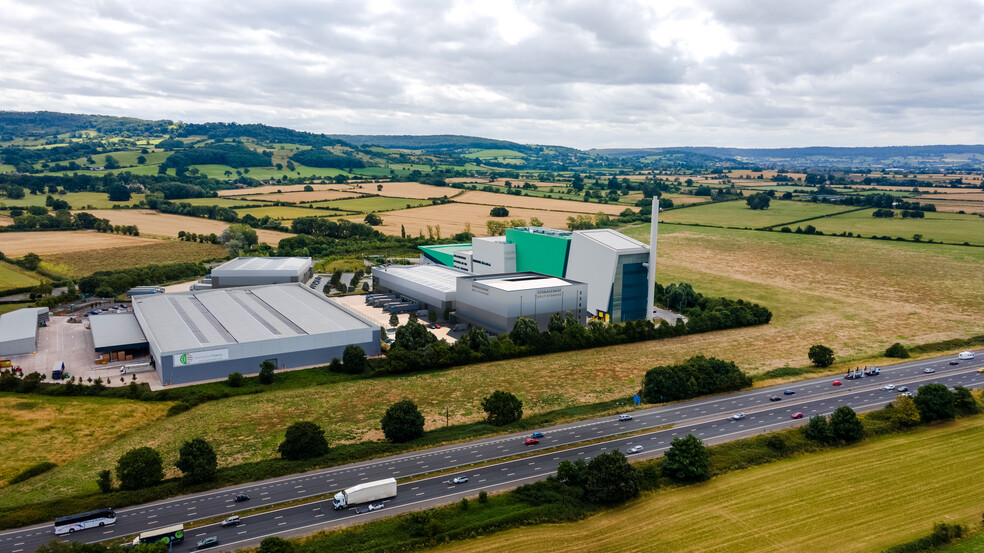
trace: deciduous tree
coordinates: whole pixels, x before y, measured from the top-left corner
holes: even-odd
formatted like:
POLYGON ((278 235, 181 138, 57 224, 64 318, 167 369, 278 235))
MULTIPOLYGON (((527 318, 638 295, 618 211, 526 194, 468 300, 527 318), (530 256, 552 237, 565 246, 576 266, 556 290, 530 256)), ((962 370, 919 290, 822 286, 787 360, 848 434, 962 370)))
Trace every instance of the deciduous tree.
POLYGON ((481 403, 482 408, 487 414, 486 421, 494 426, 501 426, 515 422, 521 419, 523 414, 523 404, 521 400, 511 393, 497 390, 490 395, 484 398, 481 403))
POLYGON ((665 476, 679 482, 696 482, 706 480, 710 475, 710 456, 708 450, 701 440, 689 433, 686 437, 681 438, 677 437, 672 440, 670 449, 666 451, 661 466, 661 472, 665 476))
POLYGON ((116 475, 123 490, 135 490, 155 485, 162 481, 164 477, 163 466, 160 454, 155 450, 149 447, 139 447, 128 451, 118 460, 116 468, 116 475))
POLYGON ((403 399, 389 407, 380 422, 385 436, 390 442, 401 443, 423 436, 425 419, 414 402, 408 399, 403 399))
POLYGON ((193 484, 210 481, 214 479, 217 469, 217 456, 213 449, 208 442, 200 438, 197 438, 184 442, 179 451, 179 458, 174 465, 183 472, 183 478, 186 483, 193 484))
POLYGON ((278 447, 278 451, 283 459, 290 460, 297 460, 320 457, 326 455, 329 451, 329 446, 324 435, 324 430, 314 423, 309 421, 295 422, 287 428, 284 441, 278 447))

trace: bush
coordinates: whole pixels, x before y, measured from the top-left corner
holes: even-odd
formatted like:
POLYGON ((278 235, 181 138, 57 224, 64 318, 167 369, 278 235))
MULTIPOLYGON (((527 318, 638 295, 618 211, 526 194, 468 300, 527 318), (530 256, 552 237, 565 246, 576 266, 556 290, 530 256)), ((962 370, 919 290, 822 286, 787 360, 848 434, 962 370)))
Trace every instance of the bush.
POLYGON ((481 403, 482 408, 487 414, 486 421, 494 426, 503 426, 517 421, 521 419, 523 414, 523 403, 514 395, 508 392, 497 390, 490 395, 484 398, 481 403))
POLYGON ((245 382, 245 378, 240 372, 234 372, 229 374, 227 379, 227 383, 230 387, 237 388, 244 386, 245 382))
POLYGON ((184 402, 176 403, 169 408, 166 414, 167 418, 168 417, 174 416, 190 410, 193 406, 188 403, 184 402))
POLYGON ((912 397, 901 395, 892 402, 891 419, 893 426, 900 429, 913 427, 919 424, 921 421, 918 409, 912 397))
POLYGON ((710 456, 708 450, 701 440, 689 433, 686 437, 682 438, 677 437, 672 440, 670 449, 667 450, 661 464, 661 471, 662 475, 678 482, 698 482, 710 478, 710 456))
POLYGON ((164 477, 162 461, 159 452, 149 447, 140 447, 128 451, 118 460, 116 468, 116 475, 122 489, 127 490, 135 490, 152 486, 161 482, 164 477))
POLYGON ((497 206, 492 208, 490 212, 490 216, 495 217, 509 217, 509 212, 507 208, 501 206, 497 206))
POLYGON ((956 408, 953 394, 949 390, 946 385, 937 383, 920 386, 914 399, 921 419, 925 423, 955 419, 956 414, 956 408))
POLYGON ((415 403, 408 399, 403 399, 389 407, 380 422, 385 436, 390 442, 400 443, 421 437, 424 433, 424 418, 415 403))
POLYGON ((834 411, 830 418, 830 428, 834 438, 848 443, 852 443, 863 439, 864 430, 861 422, 851 408, 847 406, 842 406, 834 411))
POLYGON ((479 493, 478 498, 478 502, 481 504, 486 504, 488 501, 488 496, 487 492, 483 490, 479 493))
POLYGON ((752 384, 751 378, 737 367, 734 363, 698 355, 679 365, 661 366, 649 370, 644 377, 643 388, 640 395, 648 403, 658 403, 692 398, 702 395, 739 390, 752 384))
POLYGON ((367 364, 366 355, 363 348, 354 344, 348 344, 343 351, 342 364, 342 371, 348 374, 361 374, 365 372, 367 364))
POLYGON ((807 426, 803 428, 804 436, 808 439, 821 444, 829 444, 833 442, 834 438, 833 433, 827 418, 823 415, 816 415, 811 417, 807 426))
POLYGON ((328 366, 329 372, 342 373, 344 369, 341 362, 338 358, 333 358, 328 366))
POLYGON ((832 365, 834 361, 834 353, 832 349, 823 345, 814 345, 809 349, 808 356, 812 364, 817 367, 823 368, 832 365))
POLYGON ((275 364, 269 360, 265 360, 260 365, 260 369, 258 377, 260 383, 266 385, 272 384, 275 379, 275 364))
POLYGON ((638 495, 639 489, 639 478, 636 470, 622 453, 616 450, 593 457, 588 464, 584 482, 585 499, 595 504, 616 504, 621 503, 638 495))
POLYGON ((174 465, 183 472, 184 483, 195 484, 210 481, 215 478, 217 467, 217 457, 212 447, 204 439, 196 438, 189 441, 184 442, 179 451, 179 459, 174 465))
POLYGON ((9 480, 9 484, 14 484, 25 481, 33 477, 41 474, 57 467, 57 464, 45 461, 34 465, 24 470, 9 480))
POLYGON ((908 350, 900 343, 897 342, 893 344, 886 350, 885 355, 886 357, 895 358, 905 359, 910 357, 908 350))
POLYGON ((99 472, 97 480, 97 484, 101 492, 105 494, 112 491, 112 485, 111 470, 106 469, 99 472))
POLYGON ((278 451, 283 459, 290 460, 300 460, 321 457, 329 453, 329 446, 324 436, 324 430, 314 423, 307 421, 293 423, 287 428, 284 441, 278 447, 278 451))
POLYGON ((293 543, 285 539, 277 537, 267 537, 262 540, 258 552, 261 553, 294 553, 295 548, 293 543))
POLYGON ((931 534, 927 536, 902 544, 887 548, 884 553, 920 553, 928 551, 935 551, 959 538, 963 537, 966 532, 966 528, 958 524, 936 523, 931 534))

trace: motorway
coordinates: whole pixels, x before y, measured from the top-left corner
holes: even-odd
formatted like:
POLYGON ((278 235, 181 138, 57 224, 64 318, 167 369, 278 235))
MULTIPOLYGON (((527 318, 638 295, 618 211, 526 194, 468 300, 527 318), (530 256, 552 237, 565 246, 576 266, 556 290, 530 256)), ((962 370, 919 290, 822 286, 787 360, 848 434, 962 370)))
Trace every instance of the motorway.
MULTIPOLYGON (((357 513, 355 509, 333 510, 330 501, 313 501, 243 517, 241 525, 222 529, 217 523, 187 530, 185 542, 172 548, 176 551, 194 550, 197 541, 207 536, 218 536, 222 552, 255 545, 265 536, 298 536, 333 527, 355 524, 400 512, 454 502, 484 490, 492 492, 511 488, 552 475, 561 460, 589 459, 607 451, 642 445, 644 450, 630 458, 655 458, 665 452, 673 438, 693 434, 709 445, 807 423, 810 416, 829 413, 845 404, 862 413, 882 407, 898 396, 896 391, 881 389, 888 384, 908 386, 914 394, 920 385, 938 381, 949 386, 984 387, 984 374, 976 371, 984 365, 984 352, 977 352, 976 358, 949 365, 957 356, 905 363, 881 369, 881 374, 851 381, 836 375, 633 411, 631 421, 619 421, 613 416, 570 423, 541 429, 545 435, 536 446, 524 446, 525 433, 500 436, 377 459, 236 486, 119 509, 115 525, 74 533, 71 540, 94 542, 129 537, 152 528, 229 515, 249 509, 331 493, 362 482, 394 477, 399 479, 398 495, 380 511, 357 513), (450 485, 450 478, 462 474, 470 479, 464 485, 450 485), (246 492, 252 499, 235 504, 234 496, 246 492), (455 473, 429 477, 424 475, 459 468, 455 473), (747 414, 741 421, 730 418, 737 411, 747 414), (804 413, 802 420, 790 418, 796 412, 804 413), (794 390, 794 395, 783 395, 784 390, 794 390), (927 375, 924 368, 933 368, 935 372, 927 375), (783 400, 768 401, 774 394, 783 400), (537 448, 550 450, 536 455, 537 448), (836 379, 843 385, 832 386, 836 379)), ((0 533, 0 553, 30 552, 55 537, 50 523, 0 533)))

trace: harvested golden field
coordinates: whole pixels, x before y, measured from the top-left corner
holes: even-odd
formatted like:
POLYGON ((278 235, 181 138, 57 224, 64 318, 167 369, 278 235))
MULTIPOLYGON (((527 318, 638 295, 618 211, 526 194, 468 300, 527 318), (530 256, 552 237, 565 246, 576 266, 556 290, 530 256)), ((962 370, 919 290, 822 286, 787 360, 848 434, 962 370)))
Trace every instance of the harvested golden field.
POLYGON ((8 217, 0 216, 0 226, 7 226, 13 224, 13 219, 12 219, 8 217))
POLYGON ((470 204, 477 204, 491 206, 500 206, 550 211, 557 211, 583 214, 587 213, 591 214, 601 212, 611 215, 616 215, 622 212, 628 206, 617 204, 610 204, 590 203, 530 196, 519 196, 479 191, 468 191, 454 199, 455 202, 470 204))
POLYGON ((689 194, 664 193, 661 198, 673 200, 674 205, 687 205, 701 203, 706 203, 711 200, 705 196, 697 196, 689 194))
POLYGON ((920 195, 915 198, 926 203, 934 203, 938 200, 952 200, 971 201, 984 202, 984 192, 976 191, 968 191, 956 192, 946 191, 920 195))
POLYGON ((229 254, 225 247, 219 245, 179 241, 175 240, 155 240, 151 243, 129 246, 66 252, 43 256, 43 267, 53 272, 73 277, 86 276, 96 271, 139 267, 151 264, 164 264, 202 261, 225 258, 229 254))
MULTIPOLYGON (((727 175, 733 179, 749 179, 758 180, 758 176, 762 176, 764 182, 770 182, 772 178, 779 174, 777 170, 765 170, 761 171, 741 170, 730 170, 727 175)), ((803 179, 807 175, 804 173, 782 173, 793 179, 803 179)))
POLYGON ((371 194, 392 197, 415 199, 439 198, 444 196, 451 197, 461 193, 461 190, 445 187, 426 185, 415 182, 392 182, 376 183, 369 182, 365 183, 357 183, 350 185, 350 189, 361 194, 371 194), (381 185, 382 189, 377 188, 381 185))
MULTIPOLYGON (((136 225, 141 234, 155 235, 169 237, 176 237, 179 231, 210 234, 209 233, 221 234, 229 225, 225 222, 200 218, 169 214, 165 214, 150 210, 92 210, 88 212, 95 216, 107 219, 114 225, 136 225)), ((273 245, 277 245, 280 240, 293 236, 292 234, 267 230, 256 229, 259 241, 273 245)))
POLYGON ((984 201, 966 200, 940 200, 926 197, 917 198, 917 200, 923 203, 931 203, 935 205, 938 211, 947 212, 955 212, 963 211, 966 213, 984 213, 984 201))
POLYGON ((163 417, 171 403, 140 402, 105 398, 30 396, 11 394, 0 394, 0 481, 5 482, 18 473, 35 464, 46 461, 60 465, 99 448, 131 430, 163 417))
MULTIPOLYGON (((578 215, 570 212, 556 212, 517 208, 509 208, 509 216, 503 218, 490 216, 491 205, 450 203, 382 213, 383 224, 374 228, 389 235, 401 235, 401 224, 409 235, 417 235, 421 232, 428 237, 427 226, 440 226, 441 236, 448 237, 463 231, 466 222, 470 222, 472 232, 480 237, 486 235, 486 221, 493 220, 508 222, 513 220, 522 219, 528 223, 532 217, 540 218, 544 226, 561 229, 567 229, 567 217, 578 215)), ((350 218, 353 222, 362 222, 362 216, 350 218)))
POLYGON ((217 192, 218 196, 240 196, 260 194, 267 194, 281 192, 299 192, 303 191, 305 186, 311 186, 315 191, 332 190, 344 190, 350 188, 350 185, 332 184, 296 184, 294 185, 271 185, 223 190, 217 192))
POLYGON ((550 524, 521 528, 436 548, 430 551, 470 553, 504 551, 527 548, 542 552, 648 552, 652 551, 737 553, 748 552, 876 552, 929 534, 934 523, 943 521, 975 526, 980 522, 980 483, 984 476, 978 445, 984 437, 984 418, 975 417, 940 426, 883 438, 827 452, 813 454, 733 472, 701 484, 650 492, 627 504, 574 523, 550 524))
POLYGON ((7 256, 19 257, 32 252, 46 259, 49 255, 68 252, 72 252, 155 243, 160 241, 151 238, 101 233, 94 231, 41 231, 37 232, 8 232, 0 235, 0 250, 7 256))
POLYGON ((362 192, 348 192, 336 190, 329 190, 318 190, 311 192, 298 191, 292 192, 274 193, 258 195, 235 196, 244 200, 257 200, 273 202, 277 201, 294 203, 301 202, 310 202, 326 200, 334 200, 351 198, 360 196, 362 192))

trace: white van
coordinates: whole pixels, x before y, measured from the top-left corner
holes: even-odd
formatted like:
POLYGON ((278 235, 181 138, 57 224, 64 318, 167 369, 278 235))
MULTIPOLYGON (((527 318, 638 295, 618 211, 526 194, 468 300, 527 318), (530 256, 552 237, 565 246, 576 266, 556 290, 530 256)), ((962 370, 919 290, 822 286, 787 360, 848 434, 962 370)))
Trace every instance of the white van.
POLYGON ((963 360, 968 360, 976 358, 974 352, 970 351, 966 351, 964 352, 960 352, 958 355, 958 359, 963 360))

